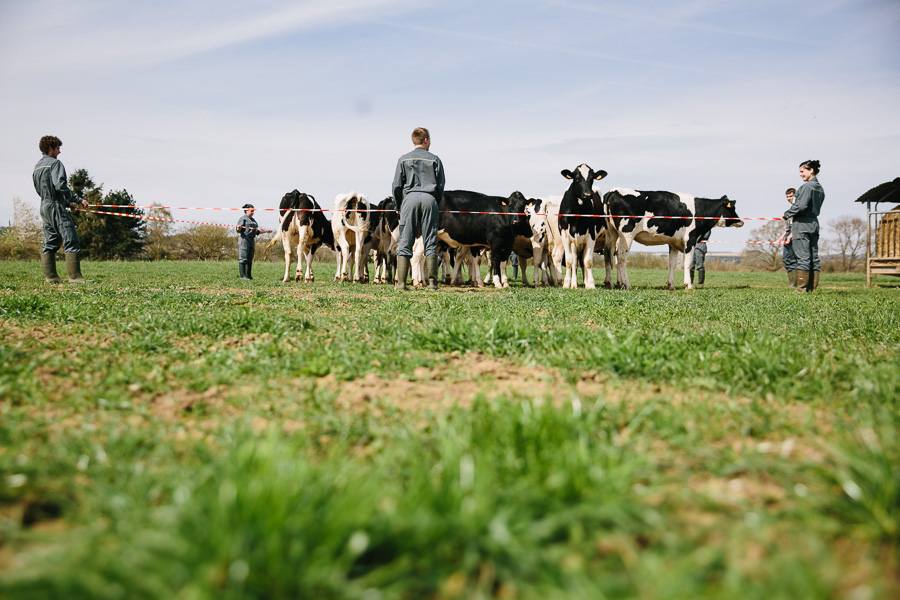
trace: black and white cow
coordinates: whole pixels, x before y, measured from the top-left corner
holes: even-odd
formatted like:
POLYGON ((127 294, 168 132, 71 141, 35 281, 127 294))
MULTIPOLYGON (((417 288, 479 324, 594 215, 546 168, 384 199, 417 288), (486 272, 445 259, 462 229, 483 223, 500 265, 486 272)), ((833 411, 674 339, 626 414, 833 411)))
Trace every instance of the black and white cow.
POLYGON ((337 264, 335 281, 349 281, 352 276, 354 281, 362 283, 368 281, 368 257, 374 238, 373 233, 376 212, 369 210, 373 208, 364 195, 352 192, 336 196, 334 206, 334 216, 331 223, 333 232, 337 264))
POLYGON ((508 281, 504 285, 505 273, 501 273, 501 263, 507 260, 512 250, 513 242, 517 235, 530 236, 531 232, 524 214, 528 201, 522 193, 514 192, 507 198, 486 195, 469 191, 444 191, 439 205, 440 215, 438 233, 438 238, 451 247, 472 246, 485 247, 491 249, 491 271, 495 288, 508 287, 508 281), (468 213, 485 212, 506 214, 456 214, 450 211, 462 211, 468 213))
POLYGON ((741 227, 744 223, 736 213, 734 201, 725 196, 718 199, 708 199, 661 191, 638 191, 621 188, 613 188, 604 197, 605 203, 612 216, 613 230, 616 236, 617 282, 619 287, 631 288, 627 275, 627 255, 634 241, 647 245, 669 245, 669 274, 667 282, 668 289, 674 289, 674 274, 679 252, 684 252, 684 286, 691 290, 690 269, 693 258, 693 251, 699 237, 716 226, 725 227, 741 227))
POLYGON ((399 234, 399 214, 396 209, 395 200, 391 197, 387 197, 377 205, 373 221, 375 242, 373 246, 375 253, 375 268, 374 283, 393 283, 393 267, 396 263, 397 249, 399 234))
MULTIPOLYGON (((606 259, 606 287, 611 287, 611 263, 612 251, 611 238, 608 234, 608 219, 595 216, 607 214, 602 197, 599 193, 593 190, 593 183, 607 176, 607 172, 602 170, 595 171, 586 164, 582 164, 573 171, 564 170, 560 173, 571 182, 560 202, 558 224, 564 250, 566 266, 563 288, 577 288, 577 265, 582 265, 584 285, 587 289, 596 288, 592 273, 593 257, 598 241, 606 259)), ((562 267, 557 263, 557 270, 562 267)))
POLYGON ((541 199, 530 198, 525 211, 531 233, 530 237, 518 235, 514 241, 513 252, 518 256, 522 274, 522 282, 527 287, 531 287, 527 272, 528 263, 531 261, 534 273, 534 285, 555 286, 557 279, 552 263, 552 258, 550 253, 552 233, 545 209, 545 201, 541 199))
POLYGON ((290 267, 293 248, 296 247, 297 257, 296 281, 301 281, 302 263, 306 260, 306 270, 302 280, 309 282, 314 281, 312 259, 319 246, 324 245, 334 250, 334 241, 331 225, 312 195, 302 193, 295 189, 283 196, 279 206, 280 226, 276 234, 265 249, 265 254, 280 240, 284 248, 285 265, 284 282, 290 281, 290 267))

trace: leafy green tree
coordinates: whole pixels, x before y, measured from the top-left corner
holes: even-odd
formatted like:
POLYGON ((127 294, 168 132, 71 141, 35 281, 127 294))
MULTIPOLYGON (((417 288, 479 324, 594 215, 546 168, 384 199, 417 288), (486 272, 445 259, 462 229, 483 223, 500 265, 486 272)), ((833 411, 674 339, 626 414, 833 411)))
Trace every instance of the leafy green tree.
MULTIPOLYGON (((84 256, 96 260, 122 260, 136 258, 142 253, 145 241, 146 222, 142 219, 76 211, 73 214, 84 256)), ((137 208, 134 198, 125 190, 112 191, 103 196, 102 185, 96 185, 85 169, 79 169, 70 176, 69 185, 79 199, 86 199, 89 204, 98 205, 94 210, 131 215, 143 216, 143 211, 137 208), (118 205, 122 208, 112 208, 118 205)))

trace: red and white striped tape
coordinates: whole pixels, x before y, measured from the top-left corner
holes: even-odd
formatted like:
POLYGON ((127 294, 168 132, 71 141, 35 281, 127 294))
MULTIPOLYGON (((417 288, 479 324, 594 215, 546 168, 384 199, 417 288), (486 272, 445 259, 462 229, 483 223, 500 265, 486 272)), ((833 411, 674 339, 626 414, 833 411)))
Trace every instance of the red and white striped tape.
MULTIPOLYGON (((121 216, 139 219, 153 220, 180 223, 208 225, 235 229, 236 225, 229 225, 217 223, 201 222, 180 220, 123 213, 103 211, 89 210, 79 208, 74 209, 81 212, 106 215, 121 216)), ((275 231, 259 228, 246 227, 242 226, 246 229, 258 230, 262 233, 271 233, 275 231)))
MULTIPOLYGON (((647 218, 684 220, 688 219, 699 220, 719 220, 725 217, 675 216, 633 215, 592 214, 560 213, 533 213, 539 216, 546 216, 551 215, 558 216, 592 218, 619 218, 640 219, 647 218)), ((158 209, 183 210, 206 210, 223 211, 245 210, 240 208, 182 207, 115 205, 88 205, 91 207, 122 208, 147 210, 158 209)), ((284 209, 297 212, 399 212, 395 209, 369 209, 365 210, 349 209, 330 209, 318 208, 316 209, 284 209)), ((485 211, 438 211, 443 214, 509 215, 515 214, 528 217, 528 213, 493 212, 485 211)), ((739 217, 741 221, 760 220, 768 220, 783 221, 783 217, 739 217)), ((277 211, 281 209, 268 208, 266 209, 253 209, 259 211, 277 211)))

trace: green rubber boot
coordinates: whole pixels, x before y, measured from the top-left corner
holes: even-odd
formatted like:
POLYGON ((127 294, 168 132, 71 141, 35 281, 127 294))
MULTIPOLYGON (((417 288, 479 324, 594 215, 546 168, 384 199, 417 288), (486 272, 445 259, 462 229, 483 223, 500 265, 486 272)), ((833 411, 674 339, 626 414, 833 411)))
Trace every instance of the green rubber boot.
POLYGON ((410 258, 403 256, 397 256, 397 280, 395 286, 395 291, 406 291, 407 289, 406 281, 410 266, 410 258))
POLYGON ((41 259, 43 272, 47 283, 60 283, 64 281, 58 276, 56 268, 56 252, 50 253, 41 253, 41 259))

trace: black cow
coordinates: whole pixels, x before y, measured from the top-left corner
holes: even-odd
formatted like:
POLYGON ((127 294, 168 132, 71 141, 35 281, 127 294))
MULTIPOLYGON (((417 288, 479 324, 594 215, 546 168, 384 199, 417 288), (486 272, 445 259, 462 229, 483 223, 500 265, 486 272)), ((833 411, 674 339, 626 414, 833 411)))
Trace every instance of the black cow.
POLYGON ((491 196, 469 191, 444 191, 439 206, 440 213, 438 238, 450 247, 473 246, 491 248, 491 271, 495 288, 508 287, 508 282, 504 284, 505 274, 501 272, 501 263, 507 260, 512 250, 513 242, 517 235, 530 237, 531 232, 527 218, 524 214, 528 201, 522 193, 514 192, 507 198, 496 196, 491 196), (501 213, 503 214, 455 214, 448 211, 480 212, 501 213))
POLYGON ((279 230, 265 249, 266 254, 280 239, 284 248, 285 264, 284 283, 290 280, 290 266, 293 246, 297 249, 298 262, 295 277, 295 281, 301 281, 302 262, 305 258, 307 264, 304 280, 310 282, 314 281, 312 266, 312 259, 319 246, 324 245, 334 250, 334 240, 331 225, 312 195, 302 193, 295 189, 283 196, 279 206, 280 224, 279 230))
MULTIPOLYGON (((602 170, 595 171, 586 164, 582 164, 573 171, 564 170, 560 173, 571 182, 560 203, 558 225, 565 257, 566 268, 563 288, 577 288, 577 266, 581 264, 583 271, 584 287, 590 289, 596 288, 592 273, 593 259, 596 245, 599 240, 606 260, 606 275, 605 286, 611 287, 611 277, 612 239, 608 232, 607 219, 595 215, 607 214, 601 194, 593 190, 593 182, 607 177, 607 172, 602 170)), ((561 271, 561 264, 556 264, 555 268, 561 271)))
POLYGON ((397 249, 399 233, 399 214, 397 210, 395 200, 390 196, 378 203, 373 220, 373 235, 375 239, 373 246, 376 253, 374 283, 393 283, 393 267, 396 263, 397 249))
POLYGON ((744 223, 736 213, 734 201, 725 196, 718 199, 696 198, 690 195, 659 191, 638 191, 615 187, 605 195, 604 200, 610 213, 615 216, 611 219, 616 236, 617 278, 618 286, 632 289, 627 274, 627 255, 634 240, 646 245, 669 245, 669 275, 666 287, 674 290, 674 272, 679 252, 684 252, 684 284, 687 289, 692 289, 689 273, 693 258, 693 251, 699 237, 716 226, 727 227, 741 227, 744 223))

